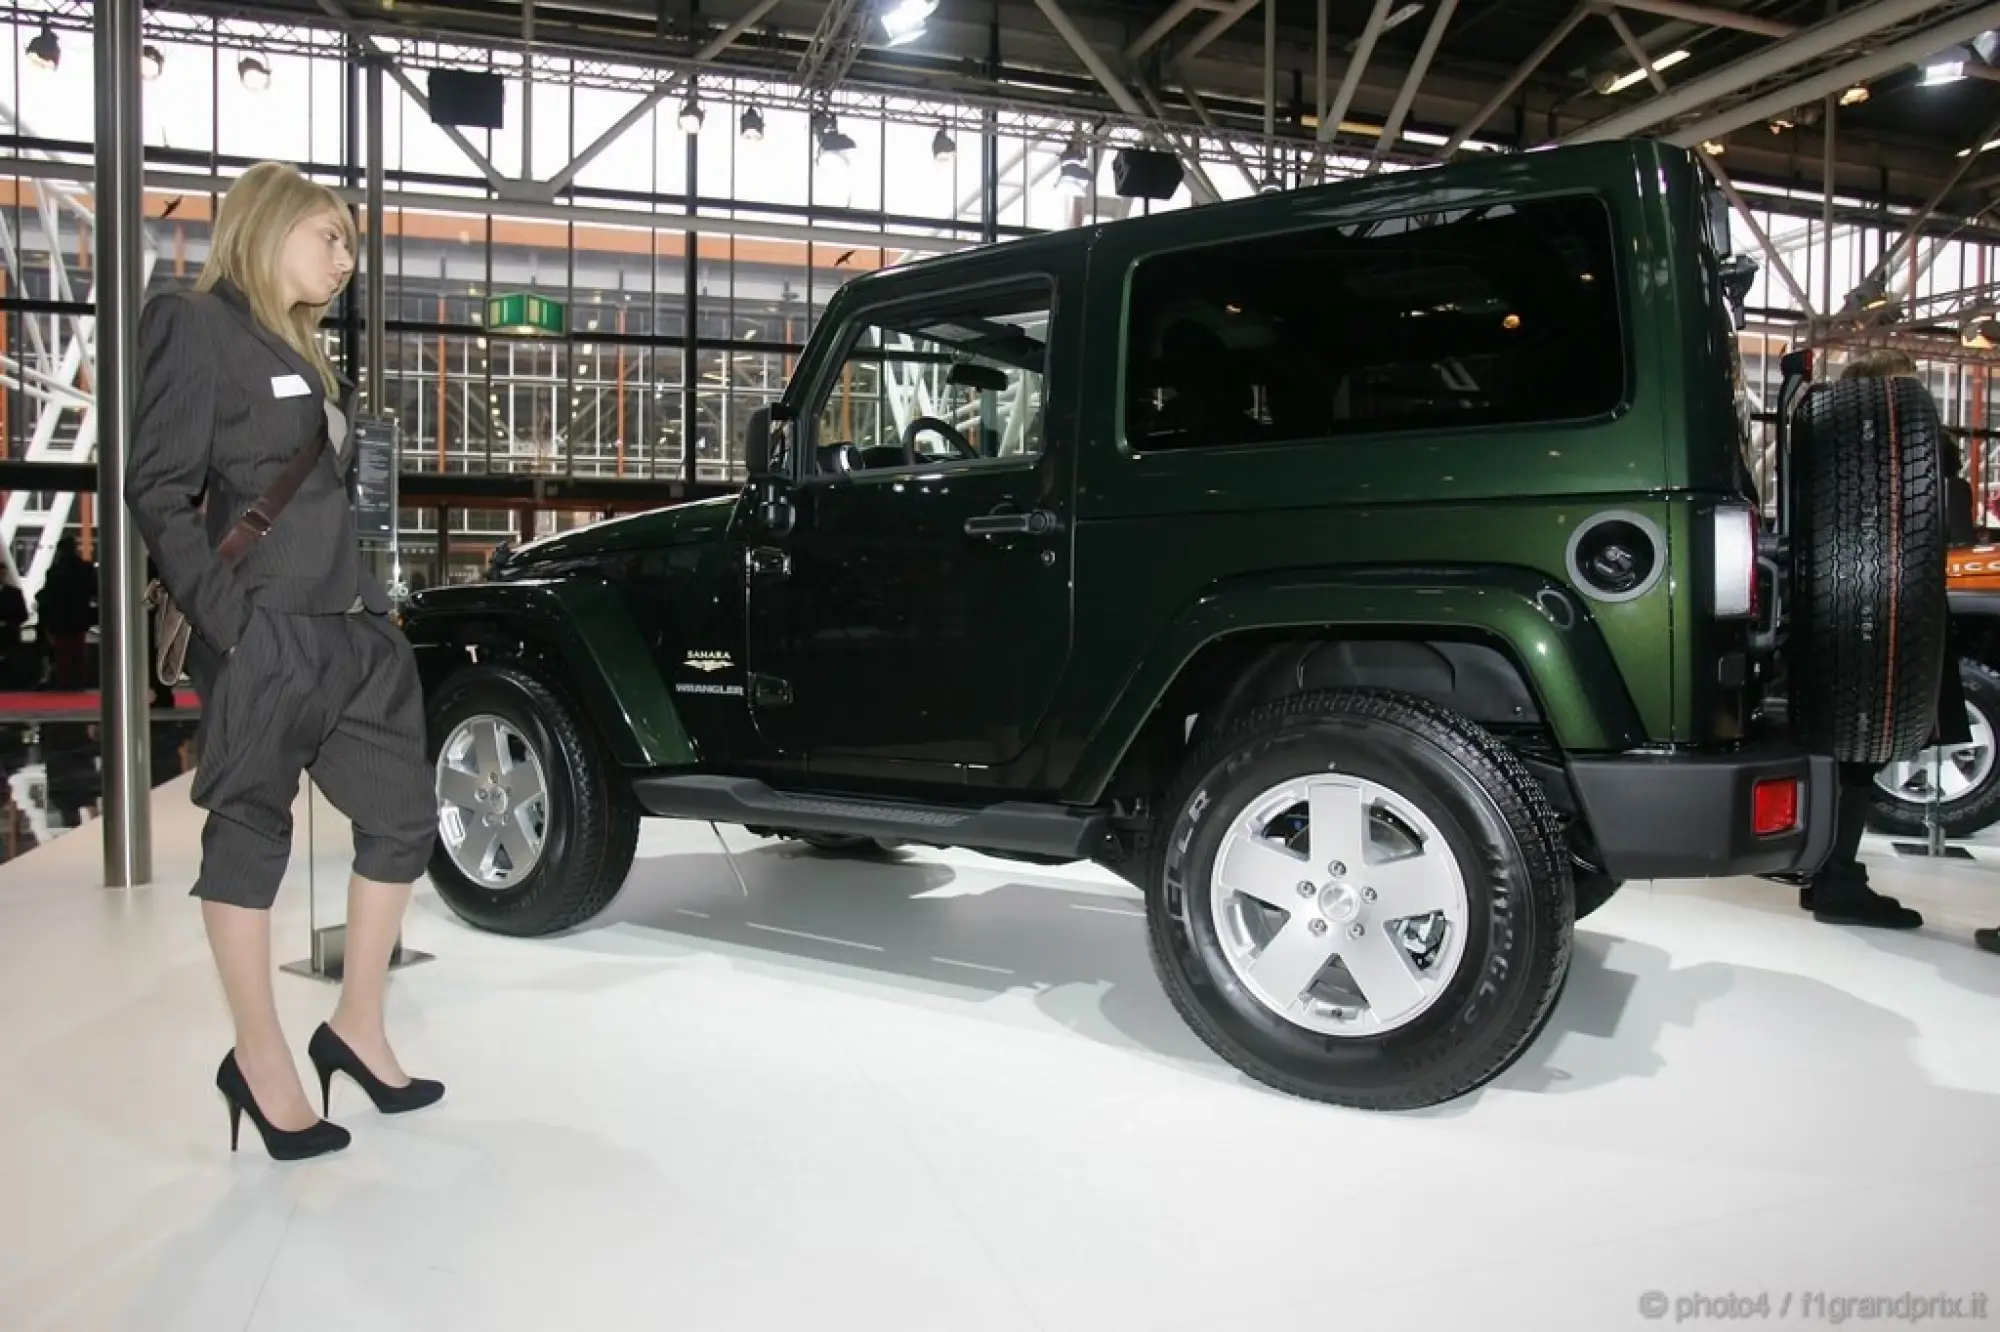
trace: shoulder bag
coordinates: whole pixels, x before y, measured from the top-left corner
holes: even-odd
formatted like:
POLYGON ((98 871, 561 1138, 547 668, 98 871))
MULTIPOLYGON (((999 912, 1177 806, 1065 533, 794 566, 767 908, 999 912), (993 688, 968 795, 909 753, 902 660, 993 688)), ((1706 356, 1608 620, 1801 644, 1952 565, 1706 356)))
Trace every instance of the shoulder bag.
MULTIPOLYGON (((251 506, 231 527, 216 550, 224 566, 236 564, 257 539, 267 534, 304 481, 326 443, 326 430, 322 428, 308 445, 300 450, 251 506)), ((148 584, 144 595, 150 614, 156 677, 163 686, 172 687, 181 680, 193 628, 160 578, 153 578, 148 584)))

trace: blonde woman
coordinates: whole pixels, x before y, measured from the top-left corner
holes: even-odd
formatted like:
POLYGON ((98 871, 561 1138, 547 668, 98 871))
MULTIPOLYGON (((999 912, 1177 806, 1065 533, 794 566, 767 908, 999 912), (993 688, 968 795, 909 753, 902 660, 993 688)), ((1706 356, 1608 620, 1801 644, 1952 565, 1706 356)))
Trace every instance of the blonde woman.
POLYGON ((187 666, 202 701, 193 803, 207 811, 194 890, 236 1032, 215 1079, 230 1111, 232 1151, 247 1113, 274 1159, 297 1160, 343 1149, 351 1135, 326 1119, 332 1074, 346 1072, 385 1113, 419 1108, 441 1097, 442 1084, 405 1075, 384 1032, 384 988, 413 880, 423 871, 435 841, 435 806, 424 756, 419 682, 411 649, 387 618, 388 598, 362 566, 351 504, 350 388, 332 368, 315 334, 321 317, 354 274, 355 228, 337 196, 285 166, 266 162, 246 171, 221 201, 208 260, 194 290, 158 296, 141 313, 138 393, 125 496, 162 580, 193 628, 187 666), (307 1051, 321 1081, 321 1112, 313 1112, 277 1015, 272 985, 269 912, 291 857, 294 804, 304 772, 351 821, 355 840, 343 981, 334 1014, 314 1032, 307 1051))

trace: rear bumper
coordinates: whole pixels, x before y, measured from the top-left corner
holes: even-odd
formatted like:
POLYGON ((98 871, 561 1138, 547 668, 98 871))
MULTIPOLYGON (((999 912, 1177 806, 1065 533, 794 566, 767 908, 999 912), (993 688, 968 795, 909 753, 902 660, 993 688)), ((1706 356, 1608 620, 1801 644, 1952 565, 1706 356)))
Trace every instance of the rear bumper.
POLYGON ((1572 759, 1568 764, 1570 784, 1589 825, 1606 874, 1615 879, 1695 878, 1813 872, 1825 861, 1835 838, 1839 774, 1832 758, 1809 755, 1787 745, 1762 745, 1719 754, 1684 753, 1634 754, 1572 759), (1797 819, 1786 831, 1759 833, 1753 804, 1760 784, 1797 782, 1797 819))

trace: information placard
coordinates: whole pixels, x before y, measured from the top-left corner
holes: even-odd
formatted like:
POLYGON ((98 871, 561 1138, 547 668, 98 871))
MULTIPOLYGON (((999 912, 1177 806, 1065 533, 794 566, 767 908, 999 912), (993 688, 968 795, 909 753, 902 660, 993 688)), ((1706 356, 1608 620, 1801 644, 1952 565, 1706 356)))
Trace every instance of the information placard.
POLYGON ((356 454, 355 465, 354 508, 358 536, 364 540, 375 539, 387 542, 393 538, 396 513, 397 422, 389 417, 361 416, 354 421, 352 437, 356 454))

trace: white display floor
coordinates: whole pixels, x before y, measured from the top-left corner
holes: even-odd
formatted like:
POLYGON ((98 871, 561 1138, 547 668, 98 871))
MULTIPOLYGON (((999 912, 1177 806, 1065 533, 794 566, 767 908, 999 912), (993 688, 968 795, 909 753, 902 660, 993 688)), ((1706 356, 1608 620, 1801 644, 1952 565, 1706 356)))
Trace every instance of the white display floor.
MULTIPOLYGON (((1151 1332, 1320 1326, 1379 1332, 1644 1328, 1648 1292, 1667 1296, 1666 1324, 1904 1324, 1896 1312, 1839 1306, 1849 1296, 1963 1297, 1964 1305, 1925 1308, 1929 1327, 2000 1325, 2000 958, 1974 950, 1971 929, 2000 923, 2000 875, 1970 866, 1877 863, 1877 880, 1930 917, 1913 937, 1821 927, 1797 910, 1793 890, 1755 880, 1631 887, 1583 928, 1575 970, 1551 1030, 1521 1064, 1485 1093, 1430 1113, 1370 1116, 1289 1100, 1244 1082, 1187 1035, 1151 976, 1134 894, 1093 870, 1042 871, 961 855, 914 855, 896 866, 826 859, 726 829, 749 891, 744 895, 706 825, 647 824, 632 882, 608 917, 570 937, 528 943, 470 932, 422 887, 406 939, 439 959, 398 976, 392 1016, 406 1065, 450 1083, 444 1105, 399 1121, 377 1117, 350 1083, 337 1084, 335 1115, 357 1135, 346 1154, 293 1166, 227 1150, 226 1111, 209 1081, 229 1037, 192 900, 197 820, 181 779, 155 798, 156 887, 127 894, 100 889, 100 833, 94 824, 0 870, 0 1330, 224 1332, 614 1332, 619 1329, 1151 1332), (1674 1300, 1770 1297, 1759 1318, 1674 1300)), ((281 975, 280 994, 297 1049, 334 999, 325 983, 281 975)), ((306 953, 303 853, 276 916, 281 961, 306 953)), ((344 881, 345 836, 320 825, 319 880, 344 881)))

